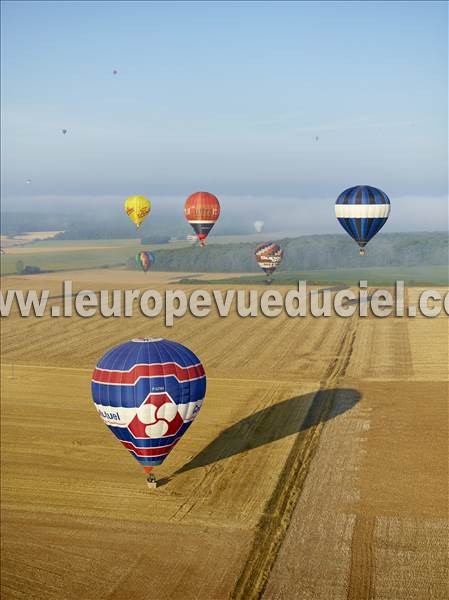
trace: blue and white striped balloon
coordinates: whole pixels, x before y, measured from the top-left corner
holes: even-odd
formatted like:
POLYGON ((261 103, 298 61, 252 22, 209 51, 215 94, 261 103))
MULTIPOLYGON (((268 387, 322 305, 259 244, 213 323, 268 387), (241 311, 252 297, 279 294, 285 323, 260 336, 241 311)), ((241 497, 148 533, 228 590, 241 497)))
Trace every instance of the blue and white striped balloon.
POLYGON ((339 222, 345 230, 359 245, 361 255, 365 254, 365 246, 378 232, 386 222, 389 216, 391 207, 389 198, 382 190, 368 185, 362 185, 349 188, 343 191, 336 200, 335 208, 336 216, 339 222))

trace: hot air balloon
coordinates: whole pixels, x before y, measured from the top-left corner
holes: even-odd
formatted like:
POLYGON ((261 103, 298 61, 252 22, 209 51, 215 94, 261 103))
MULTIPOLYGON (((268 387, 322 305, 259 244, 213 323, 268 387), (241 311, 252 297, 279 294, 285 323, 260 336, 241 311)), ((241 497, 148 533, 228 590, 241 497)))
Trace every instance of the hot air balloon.
POLYGON ((142 268, 143 271, 146 272, 151 268, 155 261, 155 257, 153 253, 149 251, 141 251, 136 254, 135 258, 138 267, 142 268))
POLYGON ((263 229, 264 225, 264 221, 259 220, 254 222, 254 227, 256 231, 256 232, 260 233, 263 229))
POLYGON ((62 129, 62 133, 65 135, 67 133, 67 129, 62 129))
POLYGON ((115 74, 116 76, 118 72, 115 68, 113 71, 114 76, 115 74))
POLYGON ((31 184, 31 178, 27 178, 29 179, 26 179, 26 184, 31 184))
POLYGON ((206 192, 198 192, 189 196, 185 203, 184 210, 186 218, 194 230, 198 238, 201 247, 205 246, 205 240, 220 215, 220 205, 217 197, 210 193, 206 192))
POLYGON ((270 277, 280 264, 283 258, 283 251, 277 243, 271 242, 265 242, 259 245, 258 245, 255 251, 255 257, 258 265, 267 274, 267 282, 271 281, 270 277))
MULTIPOLYGON (((161 465, 176 444, 188 429, 200 410, 206 391, 206 377, 204 369, 198 357, 186 347, 178 343, 160 338, 138 338, 112 348, 100 359, 93 373, 91 388, 93 400, 100 416, 112 432, 142 466, 148 475, 154 467, 161 465)), ((155 488, 154 476, 150 475, 148 482, 155 488)))
POLYGON ((125 202, 124 207, 126 212, 128 216, 138 229, 143 221, 150 212, 151 210, 151 202, 146 197, 142 196, 129 196, 125 202))
POLYGON ((359 252, 361 256, 365 256, 365 246, 387 221, 391 209, 389 197, 381 189, 366 185, 359 185, 344 190, 338 197, 336 201, 335 208, 336 216, 339 222, 348 234, 358 243, 360 250, 359 252))

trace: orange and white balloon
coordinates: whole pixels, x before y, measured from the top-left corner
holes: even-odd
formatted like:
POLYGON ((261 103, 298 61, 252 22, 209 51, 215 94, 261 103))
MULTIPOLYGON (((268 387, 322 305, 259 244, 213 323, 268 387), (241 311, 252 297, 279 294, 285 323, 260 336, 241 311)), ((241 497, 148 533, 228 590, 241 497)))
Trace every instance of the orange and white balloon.
POLYGON ((188 197, 185 203, 184 209, 185 217, 195 231, 201 247, 205 245, 205 240, 220 215, 220 205, 217 197, 210 193, 206 192, 196 192, 188 197))

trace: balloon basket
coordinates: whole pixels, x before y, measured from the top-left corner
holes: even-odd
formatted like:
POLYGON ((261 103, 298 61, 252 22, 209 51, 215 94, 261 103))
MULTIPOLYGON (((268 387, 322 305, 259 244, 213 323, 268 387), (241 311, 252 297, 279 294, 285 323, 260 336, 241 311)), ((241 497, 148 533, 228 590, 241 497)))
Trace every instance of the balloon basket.
POLYGON ((361 256, 365 256, 365 250, 364 248, 360 248, 359 251, 359 255, 361 256))
POLYGON ((146 482, 149 489, 156 489, 157 487, 157 481, 154 475, 150 475, 147 479, 146 482))

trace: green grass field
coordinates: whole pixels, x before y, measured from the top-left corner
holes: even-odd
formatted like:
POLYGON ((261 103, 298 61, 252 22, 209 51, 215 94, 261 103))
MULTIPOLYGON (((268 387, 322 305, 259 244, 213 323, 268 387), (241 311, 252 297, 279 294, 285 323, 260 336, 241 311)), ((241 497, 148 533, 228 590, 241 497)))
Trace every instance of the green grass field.
MULTIPOLYGON (((298 281, 305 280, 310 284, 337 284, 358 285, 360 280, 367 280, 369 284, 378 285, 392 285, 398 280, 402 280, 409 285, 448 285, 449 281, 448 267, 444 265, 436 266, 384 267, 368 267, 364 269, 349 269, 284 272, 275 273, 272 279, 273 283, 283 285, 296 285, 298 281)), ((264 274, 251 276, 235 276, 219 280, 208 280, 182 279, 181 283, 192 283, 217 285, 218 284, 266 285, 266 278, 264 274)))
POLYGON ((24 252, 17 255, 12 248, 9 254, 6 247, 6 254, 1 255, 1 275, 9 275, 17 273, 16 261, 22 261, 24 265, 39 267, 43 271, 58 271, 115 267, 125 266, 128 259, 141 250, 173 249, 186 246, 187 242, 152 245, 141 245, 140 240, 126 239, 119 240, 62 240, 35 242, 22 247, 24 252), (66 248, 75 248, 67 251, 66 248))

